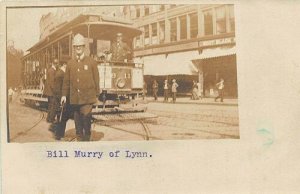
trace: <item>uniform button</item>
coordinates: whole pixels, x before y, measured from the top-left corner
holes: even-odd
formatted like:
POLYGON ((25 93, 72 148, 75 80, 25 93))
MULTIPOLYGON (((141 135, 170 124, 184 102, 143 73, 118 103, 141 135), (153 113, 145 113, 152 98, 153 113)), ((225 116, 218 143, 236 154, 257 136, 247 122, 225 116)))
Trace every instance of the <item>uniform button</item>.
POLYGON ((77 91, 80 92, 79 88, 77 91))
POLYGON ((79 72, 80 70, 81 69, 76 70, 79 72))
POLYGON ((77 82, 79 82, 79 79, 77 79, 77 82))

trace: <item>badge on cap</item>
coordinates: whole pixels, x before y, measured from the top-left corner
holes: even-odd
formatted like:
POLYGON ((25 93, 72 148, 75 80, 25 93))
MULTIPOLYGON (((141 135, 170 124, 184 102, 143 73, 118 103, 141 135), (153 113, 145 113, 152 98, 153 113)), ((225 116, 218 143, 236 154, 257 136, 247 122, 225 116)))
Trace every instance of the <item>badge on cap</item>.
POLYGON ((84 70, 88 70, 88 65, 84 65, 84 70))

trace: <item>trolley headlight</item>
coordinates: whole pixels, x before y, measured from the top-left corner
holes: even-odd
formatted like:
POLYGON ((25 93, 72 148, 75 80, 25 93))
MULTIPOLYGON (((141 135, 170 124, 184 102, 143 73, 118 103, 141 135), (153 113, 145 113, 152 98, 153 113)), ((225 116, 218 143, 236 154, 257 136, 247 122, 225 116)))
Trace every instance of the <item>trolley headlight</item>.
POLYGON ((120 88, 124 88, 126 83, 125 79, 121 78, 117 80, 117 87, 120 88))

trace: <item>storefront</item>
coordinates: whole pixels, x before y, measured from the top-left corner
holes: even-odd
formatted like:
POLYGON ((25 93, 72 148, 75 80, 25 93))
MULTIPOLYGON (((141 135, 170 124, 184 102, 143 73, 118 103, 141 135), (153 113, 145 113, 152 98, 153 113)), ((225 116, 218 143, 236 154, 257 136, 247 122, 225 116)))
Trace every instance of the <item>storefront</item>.
POLYGON ((152 95, 152 85, 154 80, 157 81, 159 86, 158 95, 163 95, 163 82, 167 79, 170 85, 175 78, 179 86, 178 89, 178 95, 190 95, 192 88, 193 80, 198 81, 198 70, 192 62, 191 60, 196 57, 199 57, 199 53, 196 51, 190 51, 184 52, 158 55, 148 56, 143 57, 145 81, 147 85, 147 89, 148 95, 152 95))
POLYGON ((220 81, 221 77, 225 81, 224 86, 225 84, 224 91, 224 96, 232 98, 238 98, 237 75, 236 55, 235 46, 232 47, 220 47, 207 49, 203 50, 203 51, 199 58, 192 60, 195 65, 198 69, 198 73, 199 79, 202 84, 203 92, 206 97, 213 97, 217 95, 217 91, 216 84, 220 81))

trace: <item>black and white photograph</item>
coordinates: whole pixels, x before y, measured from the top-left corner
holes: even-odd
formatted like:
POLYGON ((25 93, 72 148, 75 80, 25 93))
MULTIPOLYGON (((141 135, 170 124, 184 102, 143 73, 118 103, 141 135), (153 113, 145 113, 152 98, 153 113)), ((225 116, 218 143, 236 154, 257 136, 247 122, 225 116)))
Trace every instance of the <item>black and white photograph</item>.
POLYGON ((235 4, 125 4, 124 5, 86 6, 16 7, 7 8, 7 61, 8 141, 18 143, 35 142, 100 141, 178 140, 225 139, 239 139, 238 89, 235 28, 235 4))

